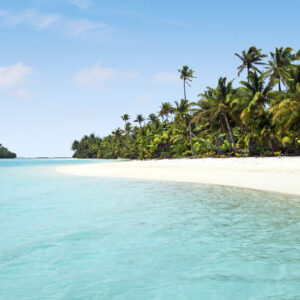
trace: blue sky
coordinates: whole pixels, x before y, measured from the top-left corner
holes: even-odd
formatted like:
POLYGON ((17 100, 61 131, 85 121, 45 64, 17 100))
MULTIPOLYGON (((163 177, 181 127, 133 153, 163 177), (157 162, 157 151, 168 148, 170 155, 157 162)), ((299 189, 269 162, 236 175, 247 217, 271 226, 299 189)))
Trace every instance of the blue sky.
POLYGON ((177 69, 186 64, 193 68, 197 77, 188 91, 188 98, 193 101, 197 100, 197 95, 207 86, 215 86, 219 76, 225 76, 238 82, 244 77, 238 78, 236 68, 240 62, 233 54, 254 45, 268 53, 278 46, 289 46, 300 49, 300 35, 299 0, 212 0, 208 1, 194 0, 179 1, 175 0, 145 1, 131 0, 0 0, 0 38, 1 42, 0 71, 0 142, 21 156, 71 156, 70 146, 73 140, 93 132, 102 136, 123 124, 120 116, 124 113, 130 114, 132 118, 138 113, 147 114, 158 111, 161 102, 182 99, 182 83, 178 78, 177 69))

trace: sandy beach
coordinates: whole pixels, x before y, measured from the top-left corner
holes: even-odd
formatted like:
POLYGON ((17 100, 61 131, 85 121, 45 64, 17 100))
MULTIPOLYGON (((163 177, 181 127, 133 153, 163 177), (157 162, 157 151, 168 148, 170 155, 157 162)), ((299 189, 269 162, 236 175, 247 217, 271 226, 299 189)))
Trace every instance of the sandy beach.
POLYGON ((267 157, 265 158, 227 158, 223 159, 217 158, 191 159, 175 159, 140 161, 125 161, 120 160, 107 163, 100 163, 57 167, 56 171, 67 174, 79 176, 122 178, 153 180, 212 184, 230 186, 275 192, 297 195, 300 195, 300 157, 267 157))

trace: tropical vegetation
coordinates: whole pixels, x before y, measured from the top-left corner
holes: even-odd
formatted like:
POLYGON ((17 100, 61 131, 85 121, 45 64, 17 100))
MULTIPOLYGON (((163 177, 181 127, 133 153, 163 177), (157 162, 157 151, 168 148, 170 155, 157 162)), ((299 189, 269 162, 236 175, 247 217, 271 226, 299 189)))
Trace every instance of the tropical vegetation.
POLYGON ((16 154, 12 152, 11 152, 6 148, 0 144, 0 158, 16 158, 16 154))
POLYGON ((98 137, 94 134, 84 136, 80 141, 75 140, 72 145, 72 149, 76 158, 117 158, 140 159, 217 156, 215 157, 241 156, 300 155, 300 65, 296 63, 300 58, 300 50, 295 53, 291 47, 276 48, 274 52, 270 52, 270 58, 260 50, 253 46, 247 50, 243 50, 241 54, 235 54, 239 59, 241 64, 237 67, 238 76, 245 70, 246 80, 241 81, 236 88, 233 84, 233 80, 229 80, 225 77, 219 77, 216 88, 207 87, 205 91, 199 94, 197 100, 192 102, 187 99, 186 92, 187 86, 191 86, 195 71, 188 66, 184 66, 178 70, 178 74, 183 83, 183 98, 179 101, 161 103, 158 113, 151 113, 146 117, 139 113, 130 123, 131 117, 126 113, 121 117, 124 122, 124 127, 115 129, 108 136, 98 137))

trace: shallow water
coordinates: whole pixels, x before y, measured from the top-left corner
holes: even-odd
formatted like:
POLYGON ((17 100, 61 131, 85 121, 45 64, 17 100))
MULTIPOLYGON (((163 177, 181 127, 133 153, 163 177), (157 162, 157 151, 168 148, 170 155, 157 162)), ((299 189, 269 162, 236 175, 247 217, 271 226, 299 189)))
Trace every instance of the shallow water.
POLYGON ((10 300, 59 299, 173 299, 300 299, 300 198, 256 191, 206 185, 115 179, 83 178, 56 173, 54 169, 56 165, 86 163, 95 161, 53 160, 17 160, 0 160, 0 299, 10 300))

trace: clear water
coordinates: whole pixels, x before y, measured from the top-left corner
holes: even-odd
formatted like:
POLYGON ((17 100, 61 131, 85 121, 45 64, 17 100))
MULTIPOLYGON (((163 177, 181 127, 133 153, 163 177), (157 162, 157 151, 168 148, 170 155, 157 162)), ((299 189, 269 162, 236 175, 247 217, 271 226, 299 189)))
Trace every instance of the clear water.
POLYGON ((137 299, 173 299, 300 299, 300 198, 296 197, 246 190, 205 185, 150 182, 134 180, 100 179, 75 177, 56 173, 54 169, 57 164, 86 163, 90 161, 56 160, 1 160, 0 165, 0 299, 10 300, 73 299, 137 299))

